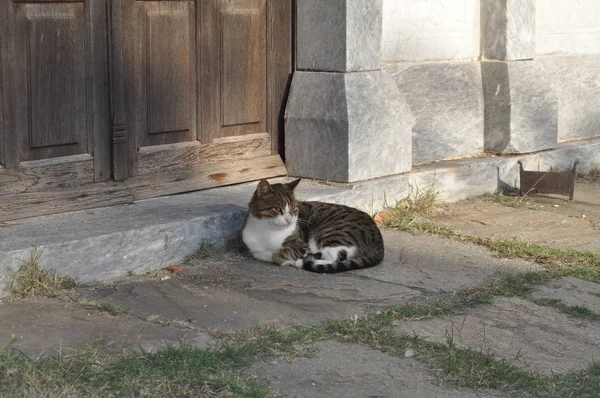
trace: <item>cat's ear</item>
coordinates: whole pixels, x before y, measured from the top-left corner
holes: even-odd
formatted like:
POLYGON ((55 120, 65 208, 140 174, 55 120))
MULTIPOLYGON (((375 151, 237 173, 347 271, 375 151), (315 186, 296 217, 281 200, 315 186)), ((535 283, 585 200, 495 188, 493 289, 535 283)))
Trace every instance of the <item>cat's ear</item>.
POLYGON ((297 186, 300 183, 301 179, 297 179, 287 184, 288 187, 293 191, 297 186))
POLYGON ((267 195, 272 192, 272 190, 271 186, 266 179, 262 179, 259 183, 257 189, 257 193, 259 197, 262 197, 267 195))

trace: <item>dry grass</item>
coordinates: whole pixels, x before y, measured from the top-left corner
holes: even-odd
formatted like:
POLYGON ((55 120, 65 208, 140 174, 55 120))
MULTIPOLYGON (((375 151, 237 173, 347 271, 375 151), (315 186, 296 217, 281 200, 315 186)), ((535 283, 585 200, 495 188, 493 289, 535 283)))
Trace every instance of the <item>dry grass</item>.
POLYGON ((9 295, 9 299, 29 299, 39 297, 47 297, 54 298, 61 297, 65 291, 76 287, 77 283, 73 278, 66 276, 58 276, 54 271, 43 268, 40 264, 40 260, 42 253, 39 248, 35 248, 31 253, 27 260, 23 260, 20 266, 15 270, 9 268, 9 274, 12 279, 8 286, 9 295))
POLYGON ((111 315, 116 316, 125 314, 129 312, 128 308, 118 305, 106 302, 102 302, 94 300, 88 300, 83 299, 75 302, 79 305, 85 308, 96 311, 109 313, 111 315))

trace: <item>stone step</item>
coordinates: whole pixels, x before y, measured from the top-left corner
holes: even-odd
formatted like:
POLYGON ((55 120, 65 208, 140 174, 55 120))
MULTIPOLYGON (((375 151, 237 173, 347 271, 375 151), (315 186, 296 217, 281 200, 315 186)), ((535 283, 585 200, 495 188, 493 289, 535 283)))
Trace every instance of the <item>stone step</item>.
MULTIPOLYGON (((132 204, 39 217, 0 224, 0 292, 4 291, 9 278, 7 267, 16 268, 37 246, 42 250, 41 265, 73 277, 84 283, 108 281, 122 276, 131 271, 137 274, 177 263, 196 250, 203 243, 223 247, 241 230, 245 217, 247 204, 256 185, 254 182, 239 185, 141 201, 132 204)), ((600 138, 562 144, 556 149, 535 154, 507 157, 479 157, 414 166, 413 172, 349 184, 341 184, 306 180, 300 184, 297 194, 301 200, 321 200, 354 206, 372 214, 406 196, 411 188, 423 188, 433 183, 440 193, 439 201, 452 202, 493 192, 504 187, 518 185, 518 160, 522 161, 527 169, 546 170, 551 167, 568 168, 576 158, 580 161, 579 170, 584 172, 600 165, 600 138)))

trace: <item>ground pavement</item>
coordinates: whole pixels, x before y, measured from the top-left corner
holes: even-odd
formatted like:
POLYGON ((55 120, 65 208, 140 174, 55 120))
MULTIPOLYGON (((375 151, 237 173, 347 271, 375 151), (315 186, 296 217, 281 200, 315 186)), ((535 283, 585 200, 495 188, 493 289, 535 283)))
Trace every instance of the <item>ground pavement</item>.
MULTIPOLYGON (((261 263, 237 253, 221 253, 186 263, 176 276, 166 271, 142 276, 132 276, 107 285, 81 287, 69 294, 78 300, 114 303, 128 309, 128 313, 115 316, 63 300, 41 299, 0 303, 0 346, 17 348, 31 355, 51 355, 58 350, 75 349, 93 341, 103 341, 150 350, 180 344, 210 348, 218 346, 220 334, 268 325, 284 328, 358 316, 373 316, 391 306, 429 303, 467 289, 486 285, 506 274, 516 274, 540 269, 541 265, 517 259, 498 258, 484 247, 436 236, 416 236, 406 232, 386 230, 384 234, 386 249, 385 261, 379 267, 336 275, 322 275, 261 263)), ((452 314, 393 321, 393 333, 420 336, 424 341, 443 344, 450 341, 458 346, 486 353, 536 374, 547 375, 582 371, 600 360, 600 320, 574 317, 555 308, 536 304, 535 299, 557 299, 569 306, 583 306, 600 315, 600 284, 565 276, 537 286, 527 295, 519 297, 496 297, 490 302, 452 314)), ((444 381, 419 358, 419 351, 398 355, 357 343, 344 343, 331 339, 314 343, 314 355, 289 361, 282 357, 255 361, 245 372, 265 378, 273 392, 292 397, 458 397, 503 396, 495 390, 466 390, 444 381)), ((514 236, 548 246, 597 251, 600 245, 600 183, 579 183, 573 203, 557 198, 529 198, 512 207, 493 199, 477 199, 446 206, 433 220, 454 227, 468 234, 498 238, 514 236)))

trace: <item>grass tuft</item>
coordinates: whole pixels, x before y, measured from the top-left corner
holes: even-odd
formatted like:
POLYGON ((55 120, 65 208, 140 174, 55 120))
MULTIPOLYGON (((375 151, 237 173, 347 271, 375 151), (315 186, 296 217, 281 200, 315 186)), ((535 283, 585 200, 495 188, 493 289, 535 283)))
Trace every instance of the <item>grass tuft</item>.
POLYGON ((222 252, 214 246, 210 244, 202 243, 200 247, 192 254, 187 256, 182 262, 182 266, 188 266, 192 265, 196 262, 205 260, 213 258, 219 255, 222 252))
MULTIPOLYGON (((504 395, 515 396, 563 397, 567 396, 600 397, 600 366, 594 366, 586 371, 574 374, 545 376, 518 368, 511 361, 501 360, 481 351, 459 348, 450 341, 443 344, 426 342, 418 337, 398 333, 393 330, 393 320, 408 315, 412 317, 425 315, 423 308, 407 307, 403 309, 390 310, 371 317, 359 317, 281 330, 269 327, 228 334, 219 348, 214 350, 183 347, 171 347, 155 353, 134 353, 109 356, 98 350, 80 352, 75 355, 33 360, 17 352, 9 351, 0 353, 0 396, 138 396, 275 397, 263 382, 244 371, 247 366, 256 361, 279 357, 291 360, 297 357, 309 357, 314 354, 314 343, 330 339, 367 345, 392 355, 403 357, 406 348, 416 350, 416 359, 424 363, 438 378, 438 383, 480 390, 496 390, 504 395)), ((526 290, 527 284, 537 281, 537 276, 528 275, 516 284, 520 287, 517 293, 526 290)), ((500 291, 515 280, 508 279, 492 286, 500 291)), ((431 313, 445 313, 449 307, 433 305, 431 313)))
POLYGON ((578 305, 572 306, 566 304, 561 300, 559 299, 543 298, 533 300, 533 302, 539 305, 544 306, 549 306, 557 309, 562 312, 571 316, 579 318, 596 320, 600 320, 600 314, 596 314, 587 307, 578 305))
POLYGON ((226 348, 215 351, 193 348, 179 347, 165 349, 155 353, 127 354, 114 358, 107 356, 101 351, 85 351, 72 356, 47 357, 33 361, 18 351, 0 352, 0 396, 77 396, 96 397, 119 396, 148 396, 255 397, 274 397, 263 382, 254 377, 242 375, 239 369, 248 364, 248 358, 242 349, 230 349, 226 348))
MULTIPOLYGON (((464 235, 456 229, 433 222, 423 217, 423 212, 417 207, 399 205, 389 210, 390 214, 384 219, 383 227, 409 232, 415 234, 430 234, 463 241, 486 247, 498 256, 508 258, 517 258, 542 264, 554 277, 565 276, 572 276, 595 282, 600 282, 600 253, 594 252, 561 249, 548 247, 515 239, 507 239, 495 240, 485 237, 464 235)), ((431 207, 425 207, 427 211, 431 211, 431 207)))
POLYGON ((47 297, 54 298, 61 297, 65 291, 76 287, 77 283, 73 278, 66 276, 58 276, 54 271, 45 269, 40 264, 40 260, 42 253, 39 248, 34 248, 27 260, 22 260, 22 262, 16 270, 9 269, 9 273, 11 280, 8 287, 9 295, 9 299, 29 299, 39 297, 47 297))
POLYGON ((109 313, 111 315, 116 316, 125 314, 129 312, 128 308, 122 306, 107 302, 103 302, 94 300, 88 300, 82 299, 84 300, 78 300, 77 304, 86 308, 92 310, 109 313))
POLYGON ((158 315, 150 315, 145 318, 145 320, 148 322, 157 324, 162 325, 167 325, 171 323, 172 322, 168 319, 162 316, 158 315))
POLYGON ((385 312, 389 316, 396 320, 400 319, 404 320, 408 319, 417 320, 431 318, 436 316, 449 315, 460 313, 469 308, 484 304, 489 304, 495 296, 518 297, 523 297, 531 291, 534 286, 545 282, 549 280, 549 274, 536 271, 519 274, 506 274, 488 285, 461 290, 455 294, 424 305, 416 305, 410 304, 397 307, 392 307, 385 312))

